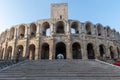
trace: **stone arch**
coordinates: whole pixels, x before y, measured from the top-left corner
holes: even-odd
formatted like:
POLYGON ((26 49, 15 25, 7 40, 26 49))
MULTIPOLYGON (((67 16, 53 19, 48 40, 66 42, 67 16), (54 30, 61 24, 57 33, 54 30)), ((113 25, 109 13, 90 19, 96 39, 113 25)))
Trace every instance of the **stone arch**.
POLYGON ((107 37, 111 37, 110 36, 111 30, 110 32, 110 27, 107 27, 107 37))
POLYGON ((32 23, 30 25, 30 36, 31 38, 36 36, 36 24, 32 23))
POLYGON ((16 49, 16 58, 19 59, 23 57, 24 48, 23 45, 18 45, 16 49))
POLYGON ((91 29, 91 27, 92 23, 88 22, 85 24, 86 34, 91 35, 92 34, 91 29))
POLYGON ((110 46, 109 49, 110 49, 110 53, 111 59, 114 59, 115 55, 113 46, 110 46))
POLYGON ((57 59, 57 55, 60 54, 61 54, 65 57, 63 58, 66 59, 66 46, 63 42, 59 42, 56 44, 55 53, 55 59, 57 59))
POLYGON ((24 38, 25 34, 25 27, 26 26, 23 25, 19 26, 18 38, 20 39, 24 38))
POLYGON ((60 33, 61 34, 65 33, 64 27, 65 25, 63 21, 58 21, 56 24, 56 33, 60 33))
POLYGON ((44 36, 50 36, 50 24, 48 22, 44 22, 42 25, 42 32, 44 36))
POLYGON ((74 34, 78 34, 79 32, 79 23, 75 21, 71 23, 71 33, 74 34))
POLYGON ((12 53, 12 46, 9 46, 7 49, 6 56, 5 54, 5 59, 8 59, 6 60, 11 59, 12 53))
POLYGON ((77 42, 76 42, 72 44, 72 55, 73 59, 82 59, 81 47, 79 43, 77 42))
POLYGON ((42 43, 41 55, 41 59, 49 59, 49 44, 48 43, 44 43, 43 45, 42 43))
POLYGON ((36 45, 33 44, 29 45, 29 51, 28 58, 31 60, 35 60, 35 46, 36 45))
POLYGON ((97 24, 97 26, 98 36, 101 36, 102 34, 102 25, 101 24, 97 24))
POLYGON ((87 46, 87 51, 88 59, 95 59, 95 55, 93 47, 93 44, 92 43, 88 43, 87 46))
POLYGON ((104 57, 105 53, 105 46, 102 44, 100 44, 99 47, 100 57, 104 57))
POLYGON ((10 30, 10 36, 9 37, 11 41, 14 37, 15 29, 13 26, 10 30))

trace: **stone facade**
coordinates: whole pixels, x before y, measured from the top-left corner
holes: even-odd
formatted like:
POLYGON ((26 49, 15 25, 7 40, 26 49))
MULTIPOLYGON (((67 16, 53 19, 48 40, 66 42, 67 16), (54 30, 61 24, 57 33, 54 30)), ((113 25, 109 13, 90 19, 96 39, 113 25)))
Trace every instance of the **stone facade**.
POLYGON ((30 59, 30 60, 45 59, 57 59, 57 55, 60 54, 64 55, 64 58, 67 59, 87 59, 106 58, 104 59, 111 58, 109 59, 119 58, 120 56, 120 34, 114 29, 112 29, 108 26, 103 26, 100 23, 96 24, 91 23, 93 22, 87 21, 84 23, 81 22, 77 20, 72 20, 68 19, 68 8, 67 4, 52 4, 51 7, 51 18, 49 19, 38 20, 38 21, 27 24, 24 24, 16 25, 5 31, 1 33, 0 38, 0 59, 15 59, 17 54, 18 56, 19 54, 19 58, 22 57, 26 57, 30 59))

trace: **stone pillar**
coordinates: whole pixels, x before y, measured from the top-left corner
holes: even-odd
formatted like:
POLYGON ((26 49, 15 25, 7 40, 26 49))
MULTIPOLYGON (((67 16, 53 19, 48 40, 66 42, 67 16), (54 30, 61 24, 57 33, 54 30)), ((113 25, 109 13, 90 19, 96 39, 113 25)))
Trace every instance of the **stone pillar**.
POLYGON ((98 48, 96 43, 95 45, 94 43, 93 47, 95 58, 96 60, 99 54, 97 53, 99 53, 98 50, 99 46, 98 48))
POLYGON ((3 52, 3 59, 5 59, 6 55, 6 50, 7 52, 6 45, 3 52))
POLYGON ((37 25, 36 36, 39 37, 40 29, 40 25, 39 24, 37 25))
POLYGON ((17 36, 18 32, 17 28, 15 28, 14 35, 14 41, 16 39, 18 35, 17 36))
POLYGON ((81 25, 81 30, 82 28, 81 33, 86 33, 85 26, 85 24, 83 22, 81 25))
POLYGON ((18 38, 17 40, 18 34, 18 28, 15 28, 14 39, 14 40, 13 44, 14 42, 12 50, 12 54, 11 58, 14 59, 16 58, 16 45, 18 38))
POLYGON ((28 49, 26 45, 24 45, 23 52, 23 57, 29 56, 27 55, 29 54, 25 52, 29 50, 28 49))
POLYGON ((53 58, 53 41, 51 39, 51 42, 49 46, 49 60, 52 60, 53 58))
POLYGON ((39 47, 36 47, 35 50, 35 59, 36 61, 39 57, 39 47))
POLYGON ((53 33, 56 33, 56 27, 54 22, 53 25, 53 33))
POLYGON ((71 42, 68 42, 66 48, 66 59, 72 59, 72 55, 71 48, 71 42))
POLYGON ((14 45, 16 44, 13 44, 12 50, 11 59, 16 59, 14 58, 15 52, 15 46, 14 45))
POLYGON ((79 22, 78 26, 79 34, 81 34, 82 30, 82 26, 79 22))
POLYGON ((115 46, 114 49, 114 54, 115 54, 114 58, 118 58, 117 48, 115 46))
POLYGON ((54 29, 53 31, 54 25, 52 24, 50 24, 50 35, 52 36, 54 33, 54 29))
POLYGON ((67 24, 66 28, 67 26, 66 32, 69 33, 70 33, 70 26, 68 22, 65 24, 67 24))
POLYGON ((82 59, 86 59, 85 60, 89 58, 86 56, 88 56, 87 52, 87 48, 86 43, 88 42, 84 41, 83 41, 81 45, 82 57, 82 59))
POLYGON ((40 35, 42 35, 42 25, 39 25, 40 35))
POLYGON ((25 38, 29 37, 28 36, 28 28, 29 27, 25 26, 25 38))

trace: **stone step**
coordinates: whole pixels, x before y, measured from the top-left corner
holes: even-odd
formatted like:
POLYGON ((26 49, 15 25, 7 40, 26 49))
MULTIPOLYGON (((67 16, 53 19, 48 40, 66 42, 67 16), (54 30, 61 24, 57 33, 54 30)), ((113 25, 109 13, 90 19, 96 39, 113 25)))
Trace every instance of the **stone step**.
POLYGON ((62 80, 76 80, 74 79, 81 80, 87 80, 91 78, 91 80, 114 80, 120 80, 120 69, 117 68, 103 63, 98 62, 94 60, 63 60, 39 60, 35 61, 27 61, 23 63, 13 66, 12 66, 9 68, 0 72, 0 80, 31 80, 62 80))

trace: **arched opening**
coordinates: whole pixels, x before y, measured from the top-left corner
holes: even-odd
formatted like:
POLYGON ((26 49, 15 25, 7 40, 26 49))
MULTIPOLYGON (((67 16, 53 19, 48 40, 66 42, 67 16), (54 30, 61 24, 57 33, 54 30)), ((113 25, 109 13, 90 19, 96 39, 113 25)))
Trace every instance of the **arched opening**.
POLYGON ((98 24, 97 26, 98 36, 101 36, 102 34, 102 25, 98 24))
POLYGON ((41 59, 49 59, 49 44, 45 43, 42 45, 41 55, 41 59))
POLYGON ((100 57, 103 57, 105 53, 105 46, 103 44, 99 45, 99 47, 100 57))
POLYGON ((56 33, 58 33, 63 34, 64 32, 64 22, 62 21, 60 21, 56 23, 56 33))
POLYGON ((118 47, 117 48, 118 58, 120 58, 120 51, 118 47))
POLYGON ((110 36, 111 31, 110 33, 110 27, 107 27, 107 37, 111 37, 110 36))
POLYGON ((36 24, 32 23, 30 26, 30 36, 31 38, 36 36, 36 24))
POLYGON ((78 24, 77 22, 72 22, 71 27, 71 33, 74 34, 78 34, 79 33, 78 24))
POLYGON ((28 57, 30 60, 34 60, 35 58, 35 45, 33 44, 32 43, 29 47, 29 53, 28 57))
POLYGON ((91 23, 86 23, 85 28, 86 26, 86 33, 89 35, 91 35, 91 23))
POLYGON ((22 24, 19 28, 18 38, 20 39, 24 38, 25 34, 25 26, 23 25, 22 24))
POLYGON ((94 49, 93 48, 93 44, 92 43, 88 43, 87 48, 88 59, 95 59, 94 49))
POLYGON ((42 26, 42 31, 44 36, 50 36, 50 26, 48 22, 44 22, 42 26))
POLYGON ((6 60, 11 59, 12 53, 12 47, 10 45, 7 49, 7 51, 5 59, 8 59, 6 60))
POLYGON ((14 37, 15 28, 14 27, 10 29, 10 39, 11 41, 14 37))
POLYGON ((77 42, 73 44, 72 47, 72 55, 73 59, 82 59, 81 48, 79 44, 79 42, 78 44, 77 42))
POLYGON ((60 42, 56 44, 56 52, 55 59, 58 59, 57 55, 58 56, 60 54, 62 54, 64 59, 66 59, 66 45, 62 42, 60 42))
POLYGON ((17 47, 16 54, 16 59, 18 59, 18 60, 23 57, 23 55, 24 47, 22 45, 18 45, 17 47))
POLYGON ((111 59, 114 59, 114 51, 112 46, 110 46, 109 50, 110 48, 110 53, 111 59))

